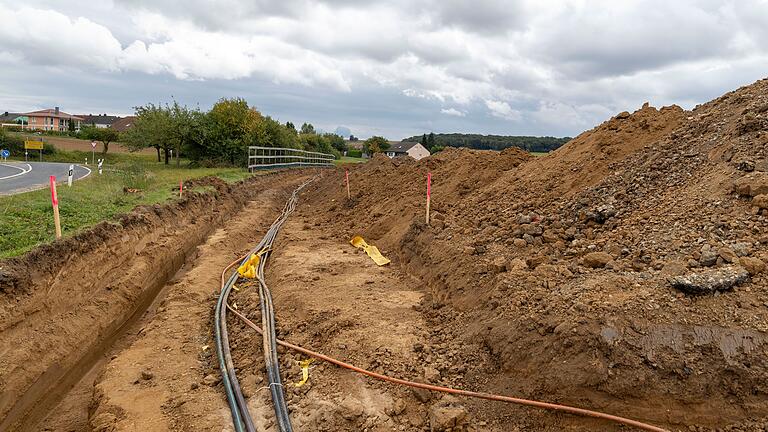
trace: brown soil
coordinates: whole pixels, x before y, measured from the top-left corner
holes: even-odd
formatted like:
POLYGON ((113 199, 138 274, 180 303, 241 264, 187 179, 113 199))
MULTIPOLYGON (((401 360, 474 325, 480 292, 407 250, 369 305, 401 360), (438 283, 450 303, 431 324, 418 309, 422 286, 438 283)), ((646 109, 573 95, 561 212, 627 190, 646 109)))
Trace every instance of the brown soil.
MULTIPOLYGON (((334 237, 354 231, 394 252, 402 269, 426 282, 430 289, 423 306, 438 312, 434 322, 455 340, 473 341, 473 350, 489 349, 492 359, 483 375, 490 382, 486 390, 564 402, 630 416, 674 427, 732 427, 736 430, 762 430, 768 411, 768 365, 765 354, 768 343, 768 294, 764 270, 732 291, 694 298, 674 290, 667 281, 668 276, 703 272, 700 258, 706 246, 720 252, 714 267, 768 261, 766 214, 732 191, 748 175, 739 169, 766 171, 766 119, 768 81, 761 81, 686 113, 675 107, 656 110, 647 106, 632 114, 624 113, 573 140, 558 152, 517 165, 505 160, 509 155, 486 155, 466 150, 447 150, 423 161, 375 159, 369 164, 352 168, 353 198, 344 206, 345 192, 341 187, 318 187, 309 194, 316 198, 313 217, 324 222, 334 237), (433 224, 424 225, 424 179, 427 171, 433 172, 433 224), (495 169, 457 173, 457 169, 468 156, 485 159, 480 165, 495 169), (607 257, 595 266, 594 258, 607 257)), ((523 428, 543 429, 557 423, 551 416, 536 414, 514 423, 523 428)))
POLYGON ((105 222, 81 234, 43 246, 21 257, 0 261, 0 335, 2 350, 0 369, 2 392, 0 399, 0 429, 5 430, 22 421, 27 426, 47 414, 49 409, 88 371, 131 323, 139 318, 160 290, 211 231, 234 214, 266 184, 290 183, 298 176, 290 173, 276 176, 261 176, 250 179, 246 185, 230 186, 221 181, 207 180, 216 189, 214 193, 191 193, 184 198, 171 204, 140 207, 112 222, 105 222))
MULTIPOLYGON (((768 159, 768 81, 763 80, 687 112, 677 107, 622 113, 541 159, 513 149, 499 153, 449 149, 420 161, 380 158, 349 168, 353 199, 347 199, 342 170, 329 170, 301 195, 299 205, 278 236, 266 276, 274 297, 279 337, 377 372, 461 388, 564 403, 639 419, 675 430, 716 431, 765 431, 768 426, 768 276, 764 268, 768 258, 768 159), (671 276, 703 276, 712 271, 750 273, 745 282, 701 296, 674 289, 671 276), (347 242, 357 233, 380 248, 393 264, 381 268, 347 242), (433 173, 432 222, 424 224, 424 184, 427 172, 433 173)), ((84 354, 109 352, 108 359, 66 397, 41 425, 49 430, 230 430, 231 422, 212 349, 212 313, 222 268, 259 241, 301 175, 296 173, 254 180, 253 187, 191 197, 188 204, 139 210, 116 225, 105 224, 90 233, 2 265, 2 340, 7 348, 0 359, 2 417, 36 381, 44 388, 64 389, 55 377, 76 371, 84 354), (113 347, 108 336, 143 302, 150 301, 169 279, 157 307, 113 347), (193 256, 180 274, 171 279, 186 257, 193 256), (86 277, 95 268, 102 269, 96 279, 86 277)), ((417 391, 373 380, 315 361, 307 384, 296 388, 302 356, 280 348, 281 369, 295 430, 614 431, 627 429, 600 421, 528 408, 417 391)), ((275 431, 258 335, 231 315, 229 325, 235 364, 254 419, 261 429, 275 431)), ((259 324, 258 292, 248 283, 240 283, 230 302, 259 324)))
MULTIPOLYGON (((75 150, 79 151, 88 152, 92 152, 91 141, 67 137, 48 136, 42 136, 44 141, 53 144, 57 149, 71 151, 75 150)), ((136 153, 118 143, 109 143, 109 153, 136 153)), ((140 154, 145 154, 149 155, 156 154, 156 150, 153 148, 148 148, 137 151, 140 154)), ((98 158, 100 153, 103 149, 103 145, 99 142, 97 142, 96 153, 98 158)))

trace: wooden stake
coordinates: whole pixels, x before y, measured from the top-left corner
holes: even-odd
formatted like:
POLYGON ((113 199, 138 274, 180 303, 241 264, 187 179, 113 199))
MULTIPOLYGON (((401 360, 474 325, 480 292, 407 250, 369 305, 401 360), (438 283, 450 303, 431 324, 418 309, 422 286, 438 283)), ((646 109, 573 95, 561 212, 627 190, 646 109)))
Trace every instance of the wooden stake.
POLYGON ((183 180, 180 180, 179 189, 179 197, 181 198, 183 194, 183 180))
POLYGON ((345 171, 346 190, 347 188, 348 199, 351 199, 350 189, 349 180, 349 173, 347 168, 345 171))
POLYGON ((61 238, 62 233, 61 232, 60 218, 58 205, 58 201, 56 187, 56 176, 50 176, 49 181, 50 181, 51 197, 52 204, 53 208, 55 228, 55 236, 57 239, 61 238))
POLYGON ((427 177, 427 188, 426 209, 426 224, 429 225, 430 217, 430 211, 431 189, 431 172, 428 172, 427 177))

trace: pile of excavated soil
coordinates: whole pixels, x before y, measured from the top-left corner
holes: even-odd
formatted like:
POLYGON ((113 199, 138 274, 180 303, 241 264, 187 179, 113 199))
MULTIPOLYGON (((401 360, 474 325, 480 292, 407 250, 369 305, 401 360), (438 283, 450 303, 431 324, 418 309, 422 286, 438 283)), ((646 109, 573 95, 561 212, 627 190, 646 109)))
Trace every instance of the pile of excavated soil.
MULTIPOLYGON (((762 80, 686 112, 677 107, 644 107, 633 113, 622 113, 544 157, 534 159, 513 150, 500 153, 450 149, 420 161, 376 157, 367 164, 350 167, 352 199, 347 200, 341 172, 330 173, 308 194, 315 219, 326 224, 328 234, 347 238, 360 233, 430 290, 421 307, 434 325, 439 326, 437 341, 453 340, 444 354, 453 359, 468 358, 475 351, 488 351, 492 360, 465 378, 472 382, 488 382, 485 390, 575 404, 681 428, 708 430, 730 425, 731 430, 761 430, 768 422, 768 274, 768 80, 762 80), (425 173, 433 175, 433 223, 424 224, 425 173)), ((557 418, 534 412, 516 425, 536 429, 556 426, 557 418)))

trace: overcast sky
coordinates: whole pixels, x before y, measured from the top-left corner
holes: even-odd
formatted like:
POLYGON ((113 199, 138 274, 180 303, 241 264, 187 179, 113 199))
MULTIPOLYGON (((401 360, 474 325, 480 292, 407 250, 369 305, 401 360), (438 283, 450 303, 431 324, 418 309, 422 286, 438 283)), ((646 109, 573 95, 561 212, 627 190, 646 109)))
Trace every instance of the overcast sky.
POLYGON ((279 0, 142 0, 86 1, 0 0, 0 111, 23 111, 58 106, 65 112, 131 114, 134 106, 175 100, 207 110, 218 98, 240 96, 263 112, 282 121, 309 122, 329 132, 343 125, 362 138, 379 133, 393 140, 430 131, 573 136, 620 111, 637 109, 646 100, 656 107, 676 103, 687 109, 768 75, 768 0, 525 1, 445 0, 279 0))

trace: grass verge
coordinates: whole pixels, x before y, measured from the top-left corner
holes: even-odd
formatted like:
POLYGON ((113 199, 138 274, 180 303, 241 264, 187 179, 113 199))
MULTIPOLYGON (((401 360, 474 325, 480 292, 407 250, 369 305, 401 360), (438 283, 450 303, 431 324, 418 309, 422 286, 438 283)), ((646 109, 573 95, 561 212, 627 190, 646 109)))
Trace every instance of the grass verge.
MULTIPOLYGON (((165 166, 142 156, 134 155, 121 155, 116 165, 107 164, 104 174, 100 176, 95 172, 86 179, 75 182, 71 188, 64 185, 58 186, 59 204, 63 236, 70 236, 99 222, 129 211, 137 205, 159 203, 176 197, 179 191, 173 189, 180 181, 212 175, 217 176, 228 182, 235 182, 251 175, 245 169, 231 168, 194 168, 165 166), (137 193, 123 193, 124 187, 142 189, 137 193)), ((0 259, 20 255, 40 244, 54 240, 54 225, 49 191, 45 189, 0 198, 0 259)))
POLYGON ((340 159, 334 160, 334 164, 338 165, 342 164, 357 163, 363 163, 367 161, 369 159, 361 158, 353 158, 355 157, 342 156, 340 159))

